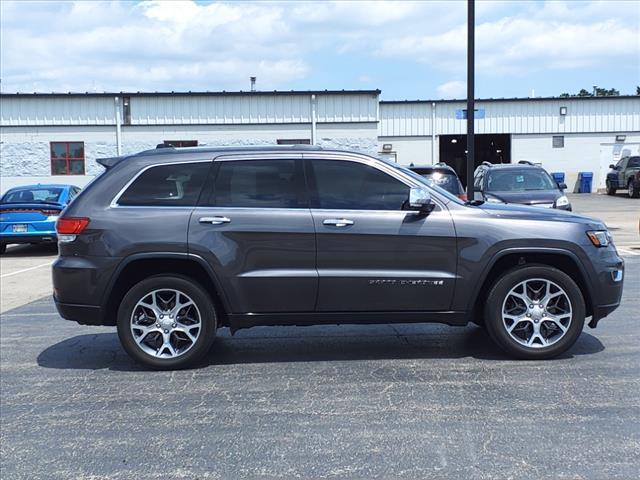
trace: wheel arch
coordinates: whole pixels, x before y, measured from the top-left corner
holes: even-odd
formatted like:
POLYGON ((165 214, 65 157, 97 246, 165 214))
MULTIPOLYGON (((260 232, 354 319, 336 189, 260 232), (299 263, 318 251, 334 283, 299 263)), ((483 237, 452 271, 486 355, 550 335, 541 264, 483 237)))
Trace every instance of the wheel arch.
POLYGON ((219 320, 219 325, 226 325, 228 321, 229 305, 219 282, 212 269, 201 256, 192 254, 167 252, 165 253, 145 253, 135 254, 125 258, 118 266, 106 288, 102 303, 105 313, 105 324, 115 325, 118 308, 124 296, 132 286, 144 279, 154 275, 164 274, 181 275, 197 282, 209 293, 216 308, 219 320))
POLYGON ((575 254, 568 250, 554 248, 534 249, 519 249, 508 249, 498 252, 487 265, 470 304, 471 319, 482 319, 482 307, 487 294, 493 284, 504 272, 518 266, 535 264, 551 266, 564 272, 574 280, 580 289, 584 299, 587 318, 593 314, 593 292, 590 284, 587 280, 588 276, 583 264, 575 254))

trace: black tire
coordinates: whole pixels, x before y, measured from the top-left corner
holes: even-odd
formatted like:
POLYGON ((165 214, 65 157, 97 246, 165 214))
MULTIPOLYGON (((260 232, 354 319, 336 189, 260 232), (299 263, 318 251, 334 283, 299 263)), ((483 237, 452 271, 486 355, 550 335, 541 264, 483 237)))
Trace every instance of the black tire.
POLYGON ((613 196, 616 195, 616 189, 612 187, 611 183, 608 181, 606 181, 606 191, 607 195, 613 196))
POLYGON ((6 246, 7 248, 6 244, 0 244, 0 254, 4 254, 6 251, 6 246))
POLYGON ((185 277, 173 275, 156 275, 148 278, 134 285, 124 297, 118 310, 117 323, 118 336, 124 349, 134 360, 153 369, 168 370, 187 368, 203 358, 209 351, 214 340, 217 326, 217 318, 214 304, 211 298, 201 285, 185 277), (188 295, 195 305, 199 313, 201 326, 196 339, 184 353, 172 358, 159 358, 146 353, 135 341, 131 328, 131 317, 138 302, 148 296, 153 290, 174 289, 188 295))
POLYGON ((629 179, 627 188, 629 198, 636 198, 640 197, 640 182, 634 182, 633 179, 629 179))
POLYGON ((566 274, 560 270, 546 265, 529 265, 515 268, 507 272, 498 279, 490 289, 485 307, 485 323, 487 331, 494 342, 502 349, 511 356, 522 359, 537 360, 553 358, 565 352, 572 347, 582 332, 585 319, 585 305, 582 293, 577 284, 566 274), (562 337, 554 343, 546 347, 533 348, 523 345, 512 338, 503 322, 502 315, 503 303, 508 293, 521 282, 528 279, 542 279, 551 281, 563 289, 571 302, 572 312, 569 327, 562 337))

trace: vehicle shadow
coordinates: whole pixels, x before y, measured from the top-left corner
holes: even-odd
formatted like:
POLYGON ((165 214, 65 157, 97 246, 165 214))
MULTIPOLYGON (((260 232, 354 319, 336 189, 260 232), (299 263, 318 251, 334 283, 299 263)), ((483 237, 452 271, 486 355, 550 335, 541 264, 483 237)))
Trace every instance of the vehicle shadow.
MULTIPOLYGON (((469 357, 483 360, 512 361, 495 346, 483 329, 474 326, 453 328, 442 326, 412 326, 409 333, 399 333, 396 326, 363 326, 343 332, 340 327, 302 328, 290 327, 259 327, 230 336, 227 329, 217 338, 211 351, 205 359, 193 368, 203 368, 208 366, 262 363, 346 361, 408 359, 453 359, 469 357)), ((37 359, 38 365, 46 368, 63 369, 108 369, 116 371, 143 371, 147 369, 131 360, 121 347, 116 333, 101 333, 76 336, 50 346, 40 353, 37 359)), ((606 347, 595 337, 584 331, 573 348, 558 359, 566 359, 601 352, 606 347)))
POLYGON ((2 258, 9 257, 13 257, 17 258, 22 257, 44 257, 58 254, 57 243, 53 243, 16 245, 8 245, 6 252, 2 254, 2 258))

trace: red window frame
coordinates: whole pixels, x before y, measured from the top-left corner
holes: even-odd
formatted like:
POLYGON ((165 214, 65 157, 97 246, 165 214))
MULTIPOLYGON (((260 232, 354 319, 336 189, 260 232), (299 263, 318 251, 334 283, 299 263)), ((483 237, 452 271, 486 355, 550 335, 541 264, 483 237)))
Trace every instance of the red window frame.
POLYGON ((80 141, 52 141, 50 144, 50 159, 51 175, 85 175, 85 147, 84 142, 80 141), (70 143, 78 144, 82 144, 83 157, 70 157, 70 143), (66 160, 66 167, 64 173, 55 173, 54 168, 54 160, 59 160, 61 159, 66 160), (54 145, 60 145, 65 144, 65 157, 54 157, 53 150, 54 145), (82 160, 82 173, 71 173, 71 168, 70 166, 72 161, 82 160))

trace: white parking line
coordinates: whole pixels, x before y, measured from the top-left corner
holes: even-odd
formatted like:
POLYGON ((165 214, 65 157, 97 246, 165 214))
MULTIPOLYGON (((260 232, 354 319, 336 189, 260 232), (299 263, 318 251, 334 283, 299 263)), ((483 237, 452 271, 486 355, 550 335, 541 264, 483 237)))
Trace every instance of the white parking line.
POLYGON ((640 250, 634 250, 623 248, 618 247, 617 249, 620 254, 627 256, 640 256, 640 250))
POLYGON ((31 267, 13 272, 1 275, 0 274, 0 278, 4 278, 16 275, 23 273, 40 268, 47 266, 51 266, 53 263, 53 261, 41 264, 31 267))
POLYGON ((51 313, 19 313, 15 314, 11 313, 0 313, 0 317, 24 317, 43 316, 48 316, 46 317, 54 316, 58 316, 58 312, 53 312, 51 313))

